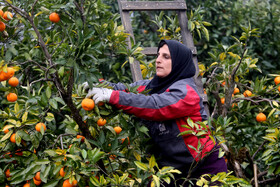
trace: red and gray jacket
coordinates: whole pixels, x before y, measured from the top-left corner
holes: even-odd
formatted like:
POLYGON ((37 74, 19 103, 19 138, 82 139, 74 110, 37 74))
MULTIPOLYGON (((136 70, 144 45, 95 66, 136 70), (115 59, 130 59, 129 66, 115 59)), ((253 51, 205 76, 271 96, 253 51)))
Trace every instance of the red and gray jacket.
MULTIPOLYGON (((160 94, 155 94, 149 95, 129 93, 125 92, 126 87, 122 83, 112 84, 114 90, 111 95, 109 103, 129 114, 132 114, 140 118, 145 119, 145 124, 149 130, 149 133, 155 143, 159 149, 158 155, 160 159, 157 160, 160 166, 172 166, 182 171, 187 171, 193 161, 198 161, 214 148, 214 144, 207 134, 204 138, 197 139, 197 137, 191 134, 181 136, 177 136, 180 132, 191 130, 180 125, 187 125, 187 119, 191 118, 194 122, 207 120, 207 115, 203 106, 202 99, 199 95, 194 82, 192 78, 186 78, 173 83, 166 91, 160 94), (198 153, 191 147, 197 148, 199 142, 203 148, 202 152, 198 153)), ((132 86, 139 86, 138 91, 142 92, 151 80, 142 80, 129 85, 132 86)))

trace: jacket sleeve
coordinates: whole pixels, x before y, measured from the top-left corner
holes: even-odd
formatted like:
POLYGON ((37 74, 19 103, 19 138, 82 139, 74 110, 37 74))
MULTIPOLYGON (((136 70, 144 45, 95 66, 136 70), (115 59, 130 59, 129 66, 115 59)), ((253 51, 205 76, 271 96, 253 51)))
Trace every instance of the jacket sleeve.
MULTIPOLYGON (((128 85, 131 87, 139 86, 139 87, 141 91, 141 87, 142 87, 146 88, 144 87, 151 81, 149 80, 139 80, 141 81, 137 81, 130 84, 128 85)), ((111 86, 112 86, 114 90, 120 90, 125 91, 127 88, 125 84, 121 83, 114 83, 108 82, 110 87, 111 86)))
POLYGON ((155 94, 149 95, 129 93, 124 92, 120 91, 113 91, 110 99, 109 103, 124 111, 128 113, 144 119, 156 121, 163 121, 168 120, 175 119, 187 116, 192 116, 196 115, 200 116, 201 106, 201 99, 196 90, 191 86, 181 81, 181 83, 171 86, 167 91, 160 94, 155 94))

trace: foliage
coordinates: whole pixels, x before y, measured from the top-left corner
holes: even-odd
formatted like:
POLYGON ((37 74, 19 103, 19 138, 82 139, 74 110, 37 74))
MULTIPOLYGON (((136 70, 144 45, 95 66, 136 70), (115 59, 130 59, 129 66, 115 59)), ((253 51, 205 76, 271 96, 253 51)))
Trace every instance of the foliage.
MULTIPOLYGON (((171 167, 159 168, 154 157, 146 152, 149 140, 146 127, 142 126, 135 117, 127 115, 107 104, 95 106, 93 111, 86 111, 81 108, 81 102, 87 92, 81 84, 88 80, 90 87, 93 83, 99 87, 110 87, 105 83, 99 83, 99 78, 114 82, 131 82, 130 64, 136 60, 140 61, 143 78, 151 78, 155 69, 153 61, 141 54, 142 46, 155 46, 160 38, 175 39, 181 40, 180 29, 176 15, 162 12, 155 16, 144 16, 151 13, 136 13, 132 15, 133 26, 138 26, 135 32, 136 41, 129 50, 126 44, 127 34, 121 25, 116 2, 106 1, 107 5, 100 0, 84 1, 66 0, 25 2, 4 0, 1 8, 5 11, 11 11, 14 15, 11 21, 2 20, 6 25, 6 29, 0 36, 1 49, 0 62, 0 70, 7 71, 8 66, 16 70, 15 76, 19 78, 20 86, 10 87, 5 80, 1 82, 0 89, 2 93, 0 111, 1 130, 0 135, 0 183, 16 186, 21 186, 28 181, 34 186, 33 178, 37 172, 41 170, 41 179, 44 186, 62 186, 64 179, 77 180, 79 186, 104 186, 108 185, 125 186, 145 186, 150 182, 157 187, 163 182, 169 182, 179 172, 171 167), (53 23, 47 18, 51 12, 57 12, 61 19, 59 23, 53 23), (19 99, 15 102, 8 102, 5 97, 10 92, 17 93, 19 99), (42 126, 39 132, 35 130, 35 125, 41 121, 48 127, 45 132, 42 126), (108 120, 104 126, 98 126, 97 121, 100 117, 108 120), (118 135, 114 130, 115 125, 123 128, 118 135), (63 167, 66 172, 65 176, 60 176, 59 171, 63 167), (14 132, 16 143, 11 143, 10 138, 14 132), (5 173, 9 168, 11 177, 6 177, 5 173), (86 140, 78 139, 76 135, 83 135, 86 140)), ((224 151, 220 151, 219 157, 225 156, 228 161, 229 173, 219 173, 215 175, 206 175, 194 181, 199 186, 206 186, 212 182, 219 181, 225 186, 248 186, 256 182, 260 184, 269 184, 278 180, 280 168, 279 159, 279 85, 275 85, 272 79, 279 74, 274 70, 269 72, 270 67, 277 68, 279 41, 278 34, 279 1, 260 2, 256 1, 216 1, 209 0, 192 2, 192 10, 188 11, 189 28, 193 35, 195 43, 198 48, 202 80, 208 96, 211 114, 209 120, 201 123, 201 129, 189 119, 187 127, 193 130, 188 132, 200 137, 205 133, 205 129, 209 127, 221 146, 224 151), (260 111, 267 115, 267 121, 260 123, 254 119, 260 111), (247 89, 254 94, 250 97, 246 97, 242 94, 247 89), (252 79, 256 72, 269 73, 252 79), (239 88, 240 93, 233 94, 234 88, 239 88), (221 98, 225 98, 225 104, 221 103, 221 98), (257 174, 262 175, 255 181, 257 174)), ((204 145, 192 148, 199 152, 204 145)), ((128 88, 128 92, 136 92, 136 88, 128 88)))

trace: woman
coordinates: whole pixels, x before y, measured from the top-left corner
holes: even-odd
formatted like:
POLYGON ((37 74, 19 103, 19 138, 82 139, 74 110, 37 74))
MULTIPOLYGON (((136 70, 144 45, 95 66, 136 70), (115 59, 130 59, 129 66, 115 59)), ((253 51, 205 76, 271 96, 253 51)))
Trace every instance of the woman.
MULTIPOLYGON (((218 158, 218 150, 214 143, 210 139, 208 134, 202 138, 198 138, 191 134, 178 136, 181 132, 191 130, 180 125, 187 125, 187 119, 189 118, 194 122, 207 120, 207 115, 203 106, 202 99, 199 95, 193 79, 196 70, 192 58, 192 54, 191 50, 179 42, 172 40, 162 40, 158 47, 158 55, 156 61, 156 74, 152 80, 143 80, 135 82, 130 86, 135 86, 140 85, 137 91, 150 90, 149 95, 129 93, 120 90, 125 90, 124 84, 113 84, 114 90, 103 88, 94 88, 88 92, 87 97, 93 96, 94 102, 105 101, 129 114, 132 114, 140 118, 144 119, 145 123, 149 130, 149 134, 159 150, 156 153, 157 162, 160 167, 167 166, 172 166, 183 173, 175 178, 178 179, 189 175, 193 178, 197 178, 204 174, 215 174, 219 172, 227 172, 226 164, 223 158, 218 158), (200 143, 201 151, 195 150, 200 143), (198 167, 191 168, 194 164, 198 167)), ((175 185, 171 183, 169 186, 175 185)))

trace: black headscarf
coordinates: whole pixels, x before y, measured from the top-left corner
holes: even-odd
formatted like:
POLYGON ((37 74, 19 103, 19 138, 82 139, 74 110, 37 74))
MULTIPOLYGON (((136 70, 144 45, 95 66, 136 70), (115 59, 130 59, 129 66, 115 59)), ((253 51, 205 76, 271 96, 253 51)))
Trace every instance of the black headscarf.
POLYGON ((175 82, 182 79, 189 78, 194 76, 196 71, 192 58, 192 53, 190 49, 183 44, 177 41, 173 40, 162 40, 159 44, 157 52, 166 43, 168 47, 170 52, 172 63, 172 69, 170 73, 170 74, 163 78, 161 78, 156 75, 154 77, 147 86, 146 90, 150 89, 152 90, 148 93, 150 94, 157 93, 162 93, 175 82))

